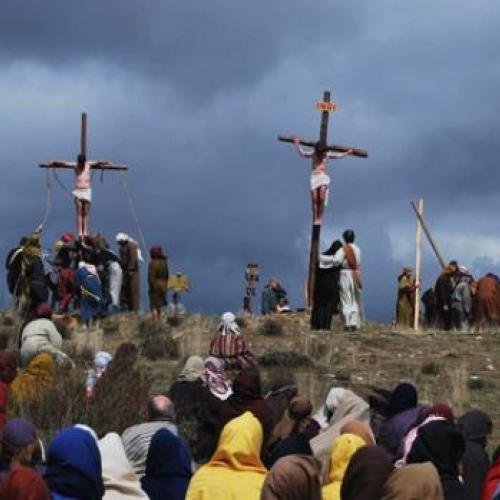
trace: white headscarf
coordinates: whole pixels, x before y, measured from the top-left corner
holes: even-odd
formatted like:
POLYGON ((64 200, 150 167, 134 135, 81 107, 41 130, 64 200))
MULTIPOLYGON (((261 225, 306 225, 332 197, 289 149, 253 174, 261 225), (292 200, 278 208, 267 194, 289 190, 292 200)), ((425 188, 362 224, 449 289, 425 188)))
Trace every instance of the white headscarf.
POLYGON ((100 351, 95 354, 94 360, 94 364, 97 371, 98 370, 102 371, 106 369, 109 363, 113 358, 112 354, 106 351, 100 351))
POLYGON ((218 330, 224 335, 231 333, 238 335, 241 333, 234 314, 230 312, 225 312, 221 317, 221 321, 218 326, 218 330))
POLYGON ((147 499, 148 497, 142 489, 139 481, 131 465, 126 456, 122 441, 119 435, 115 433, 109 433, 102 439, 98 443, 102 459, 102 474, 105 491, 103 500, 136 499, 147 499))
POLYGON ((339 405, 341 401, 346 393, 346 389, 342 388, 334 388, 336 387, 330 389, 324 404, 320 408, 316 414, 314 415, 314 419, 318 422, 322 429, 328 428, 329 422, 328 415, 333 414, 335 410, 339 405))
POLYGON ((138 258, 139 261, 142 262, 144 261, 141 249, 138 242, 132 238, 126 233, 122 232, 117 233, 117 234, 115 238, 116 242, 120 243, 121 242, 130 242, 136 245, 137 246, 138 258))

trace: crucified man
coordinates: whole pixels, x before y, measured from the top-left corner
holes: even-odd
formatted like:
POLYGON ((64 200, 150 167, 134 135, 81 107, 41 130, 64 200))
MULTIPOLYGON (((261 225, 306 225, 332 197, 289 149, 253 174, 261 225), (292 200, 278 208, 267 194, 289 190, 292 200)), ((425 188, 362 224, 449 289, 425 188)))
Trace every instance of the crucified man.
POLYGON ((79 154, 76 162, 57 160, 44 164, 45 168, 69 168, 74 170, 75 174, 75 184, 72 192, 75 201, 77 222, 78 234, 81 239, 88 235, 90 214, 90 210, 92 199, 92 195, 91 180, 92 170, 116 170, 116 167, 106 160, 100 160, 86 161, 84 156, 79 154))
POLYGON ((311 175, 310 179, 311 197, 313 213, 313 225, 321 225, 325 206, 327 205, 328 201, 329 188, 331 180, 327 172, 327 163, 328 159, 340 159, 352 154, 354 150, 352 148, 342 153, 332 151, 318 143, 312 148, 304 148, 300 143, 299 137, 294 137, 293 141, 300 156, 304 158, 311 158, 311 175))

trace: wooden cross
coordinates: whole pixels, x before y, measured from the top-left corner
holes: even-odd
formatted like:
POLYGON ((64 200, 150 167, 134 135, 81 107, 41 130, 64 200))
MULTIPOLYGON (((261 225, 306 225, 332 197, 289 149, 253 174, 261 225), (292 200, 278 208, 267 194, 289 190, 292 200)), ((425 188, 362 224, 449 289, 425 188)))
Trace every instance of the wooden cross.
MULTIPOLYGON (((81 120, 80 147, 80 153, 77 158, 76 162, 61 160, 53 160, 39 164, 39 168, 58 169, 72 169, 76 176, 86 165, 91 171, 96 170, 104 171, 106 170, 115 171, 125 171, 129 169, 124 165, 116 165, 107 160, 87 160, 87 117, 86 113, 81 113, 81 120)), ((74 192, 77 209, 77 228, 80 236, 84 236, 88 234, 88 219, 90 207, 90 200, 82 204, 79 200, 78 196, 74 192)), ((90 192, 90 180, 89 182, 89 194, 90 192)))
MULTIPOLYGON (((293 136, 278 135, 278 140, 282 142, 293 143, 297 141, 301 145, 313 148, 320 148, 326 151, 331 151, 339 153, 343 153, 350 152, 351 155, 363 158, 367 158, 368 154, 366 150, 335 144, 328 144, 328 134, 329 114, 337 109, 337 104, 330 101, 331 95, 330 91, 325 91, 323 95, 322 101, 317 102, 317 108, 321 113, 321 118, 319 140, 314 141, 293 136)), ((316 268, 318 264, 319 246, 321 225, 313 223, 312 227, 307 292, 307 303, 310 308, 312 306, 314 292, 316 268)))

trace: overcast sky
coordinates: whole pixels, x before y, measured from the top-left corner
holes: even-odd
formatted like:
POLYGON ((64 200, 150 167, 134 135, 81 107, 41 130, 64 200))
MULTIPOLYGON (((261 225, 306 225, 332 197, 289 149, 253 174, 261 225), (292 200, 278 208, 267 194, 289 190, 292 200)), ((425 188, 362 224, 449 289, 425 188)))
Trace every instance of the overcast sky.
MULTIPOLYGON (((192 310, 214 313, 240 309, 244 288, 243 270, 248 260, 260 263, 263 280, 278 275, 289 292, 293 306, 302 306, 310 237, 309 162, 298 157, 291 146, 276 141, 278 132, 317 138, 320 117, 313 104, 327 88, 340 106, 330 123, 330 138, 336 142, 369 149, 370 159, 348 158, 330 163, 333 185, 322 237, 324 248, 348 226, 355 230, 364 255, 365 303, 369 318, 390 321, 394 315, 396 277, 402 265, 414 263, 415 222, 409 200, 425 197, 427 218, 446 259, 456 258, 479 276, 488 270, 500 271, 499 121, 500 79, 500 3, 496 0, 435 1, 367 0, 331 1, 274 0, 270 2, 166 0, 117 0, 74 2, 63 0, 3 0, 0 18, 0 157, 3 181, 0 185, 1 226, 0 243, 2 254, 41 221, 46 205, 45 178, 37 163, 52 158, 75 159, 79 145, 79 113, 89 113, 89 156, 129 164, 128 182, 149 244, 160 242, 167 248, 171 270, 187 272, 194 287, 187 301, 192 310)), ((95 175, 92 228, 112 237, 123 229, 138 238, 137 230, 116 175, 106 174, 102 185, 95 175)), ((43 243, 48 245, 63 232, 74 228, 72 199, 57 185, 43 243)), ((430 285, 439 270, 426 244, 424 252, 424 285, 430 285)), ((71 187, 70 172, 59 175, 71 187)), ((5 290, 1 302, 9 304, 5 290)))

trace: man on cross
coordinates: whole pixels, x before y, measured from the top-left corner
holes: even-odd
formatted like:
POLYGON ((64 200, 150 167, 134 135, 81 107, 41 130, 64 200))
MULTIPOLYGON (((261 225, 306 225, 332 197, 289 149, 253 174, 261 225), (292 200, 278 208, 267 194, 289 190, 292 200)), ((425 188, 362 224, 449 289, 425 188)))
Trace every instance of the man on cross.
POLYGON ((114 169, 108 161, 104 160, 85 161, 84 155, 79 154, 76 162, 71 162, 59 160, 55 160, 45 164, 47 168, 70 168, 74 170, 75 174, 75 184, 72 193, 74 197, 76 207, 78 232, 80 239, 88 235, 90 210, 92 199, 91 177, 93 169, 101 170, 114 169))
POLYGON ((93 170, 126 171, 128 167, 121 165, 116 165, 107 160, 87 160, 87 114, 82 112, 81 119, 80 154, 77 157, 77 161, 73 162, 62 160, 54 160, 49 162, 41 163, 39 168, 53 169, 54 171, 58 169, 72 169, 75 173, 75 189, 72 191, 75 201, 77 216, 77 228, 80 239, 82 239, 89 234, 89 224, 90 208, 92 200, 91 181, 91 175, 93 170))
POLYGON ((300 140, 296 135, 293 139, 298 153, 302 158, 312 158, 310 183, 311 191, 311 197, 313 213, 313 225, 321 225, 324 211, 324 209, 327 205, 328 201, 329 188, 331 180, 327 172, 327 163, 328 159, 340 159, 353 154, 353 148, 349 149, 345 152, 336 152, 330 150, 319 142, 312 148, 305 148, 300 144, 300 140))

